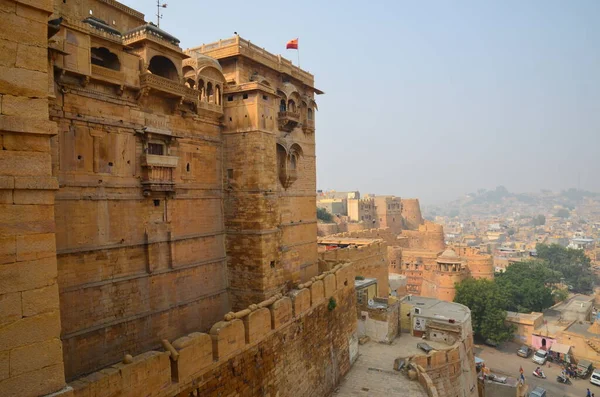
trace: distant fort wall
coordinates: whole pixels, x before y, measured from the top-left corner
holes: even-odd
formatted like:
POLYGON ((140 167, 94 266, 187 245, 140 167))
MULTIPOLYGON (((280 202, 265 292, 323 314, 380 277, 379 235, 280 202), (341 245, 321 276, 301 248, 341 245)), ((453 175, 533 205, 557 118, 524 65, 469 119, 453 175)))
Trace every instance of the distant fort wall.
POLYGON ((389 292, 388 269, 387 246, 381 239, 377 239, 368 244, 357 246, 352 245, 345 248, 340 248, 324 251, 319 253, 319 258, 326 267, 339 262, 351 262, 357 276, 361 276, 367 278, 376 278, 378 281, 378 294, 383 297, 387 297, 389 292))
POLYGON ((401 215, 402 215, 405 229, 416 230, 418 229, 419 225, 423 224, 424 221, 421 213, 420 204, 418 199, 405 199, 401 199, 402 207, 401 215))
MULTIPOLYGON (((148 351, 71 382, 74 397, 96 396, 101 397, 119 395, 126 396, 143 395, 149 397, 174 396, 257 395, 286 395, 301 396, 328 395, 348 371, 356 356, 357 349, 356 328, 356 298, 354 286, 355 268, 350 264, 338 265, 298 287, 284 296, 278 295, 237 312, 228 313, 223 320, 213 325, 209 333, 193 332, 172 342, 163 340, 164 351, 148 351)), ((373 247, 359 252, 372 251, 373 247)))

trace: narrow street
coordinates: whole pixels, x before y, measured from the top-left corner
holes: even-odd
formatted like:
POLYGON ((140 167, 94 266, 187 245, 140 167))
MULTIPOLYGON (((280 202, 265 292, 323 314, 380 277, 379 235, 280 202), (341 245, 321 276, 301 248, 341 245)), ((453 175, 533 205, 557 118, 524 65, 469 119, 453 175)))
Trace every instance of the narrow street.
POLYGON ((585 379, 572 379, 572 385, 567 385, 561 384, 556 381, 556 377, 561 371, 560 366, 552 363, 547 363, 541 367, 547 378, 541 379, 534 377, 532 373, 538 365, 531 361, 531 356, 528 358, 523 358, 516 355, 516 352, 520 345, 510 342, 502 344, 499 348, 495 348, 483 345, 477 345, 475 351, 476 356, 484 360, 487 367, 489 367, 492 373, 501 373, 515 378, 519 378, 519 369, 521 365, 524 369, 525 381, 529 386, 530 391, 537 386, 546 389, 548 397, 585 397, 587 388, 593 393, 595 393, 600 397, 600 387, 590 383, 589 378, 585 379))

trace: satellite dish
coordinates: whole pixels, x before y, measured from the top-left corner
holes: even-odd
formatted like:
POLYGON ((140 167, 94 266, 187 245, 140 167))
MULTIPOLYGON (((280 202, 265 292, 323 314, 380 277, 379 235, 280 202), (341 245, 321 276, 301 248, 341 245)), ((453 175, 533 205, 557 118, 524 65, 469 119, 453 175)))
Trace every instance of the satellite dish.
POLYGON ((374 301, 373 299, 369 299, 368 301, 368 305, 370 306, 374 305, 374 301))

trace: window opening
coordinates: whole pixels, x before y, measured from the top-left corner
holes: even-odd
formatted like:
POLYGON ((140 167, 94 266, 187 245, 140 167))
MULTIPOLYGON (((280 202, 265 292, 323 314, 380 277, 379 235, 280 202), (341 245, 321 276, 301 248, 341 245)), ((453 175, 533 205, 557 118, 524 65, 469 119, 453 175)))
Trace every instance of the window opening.
POLYGON ((147 152, 148 154, 157 155, 164 155, 164 145, 163 145, 159 143, 148 143, 148 148, 147 152))

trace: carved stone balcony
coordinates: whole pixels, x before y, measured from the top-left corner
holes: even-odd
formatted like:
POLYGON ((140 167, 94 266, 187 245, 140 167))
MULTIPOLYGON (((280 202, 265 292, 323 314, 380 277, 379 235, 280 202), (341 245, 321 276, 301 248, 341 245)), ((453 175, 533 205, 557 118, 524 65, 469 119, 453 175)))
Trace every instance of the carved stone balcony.
POLYGON ((143 93, 152 90, 159 91, 172 97, 180 98, 184 98, 187 100, 193 100, 189 91, 188 87, 178 82, 150 73, 142 73, 140 76, 140 87, 143 93))
POLYGON ((314 120, 305 120, 302 127, 305 134, 314 134, 315 130, 315 124, 314 120))
POLYGON ((142 184, 145 195, 149 195, 153 192, 175 192, 174 171, 178 163, 178 157, 172 156, 156 155, 146 154, 143 159, 142 164, 142 184))
POLYGON ((300 113, 291 111, 280 111, 278 114, 279 129, 285 131, 290 132, 297 127, 300 121, 300 113))
POLYGON ((125 73, 115 70, 92 64, 91 67, 92 74, 92 78, 114 84, 119 85, 123 85, 125 80, 125 73))

